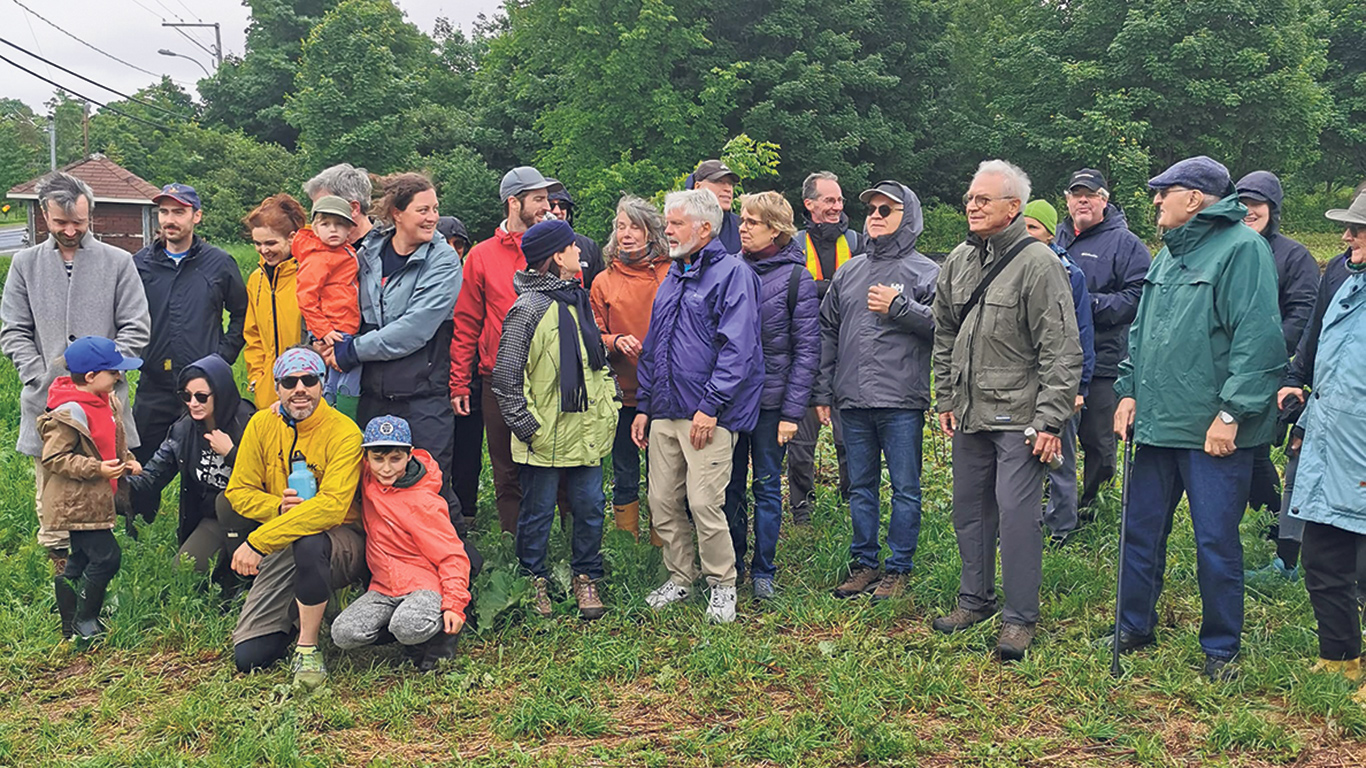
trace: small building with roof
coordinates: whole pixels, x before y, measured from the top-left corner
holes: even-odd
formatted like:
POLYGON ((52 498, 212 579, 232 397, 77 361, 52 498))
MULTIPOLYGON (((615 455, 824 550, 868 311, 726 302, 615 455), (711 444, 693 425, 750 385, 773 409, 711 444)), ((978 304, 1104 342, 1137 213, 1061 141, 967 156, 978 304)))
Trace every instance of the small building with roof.
MULTIPOLYGON (((95 206, 91 230, 101 241, 134 253, 153 241, 156 230, 155 208, 152 201, 161 192, 158 188, 102 155, 94 154, 84 159, 67 165, 59 169, 83 180, 92 190, 95 206)), ((43 242, 48 236, 45 218, 38 208, 36 186, 44 174, 7 190, 7 197, 11 200, 28 202, 28 243, 33 244, 43 242)))

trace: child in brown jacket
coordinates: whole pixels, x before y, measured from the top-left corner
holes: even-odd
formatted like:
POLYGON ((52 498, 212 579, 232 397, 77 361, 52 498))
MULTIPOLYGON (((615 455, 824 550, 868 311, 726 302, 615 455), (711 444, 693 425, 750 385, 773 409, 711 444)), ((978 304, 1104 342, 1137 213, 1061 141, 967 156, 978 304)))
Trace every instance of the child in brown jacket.
POLYGON ((121 552, 112 531, 115 521, 115 495, 119 476, 141 473, 141 467, 126 447, 122 404, 112 393, 125 371, 139 368, 142 360, 123 356, 110 339, 90 335, 73 341, 63 355, 69 375, 55 379, 49 391, 46 412, 37 419, 37 428, 43 441, 41 468, 36 479, 42 489, 41 517, 44 529, 70 532, 70 554, 64 571, 53 579, 64 639, 77 635, 86 642, 103 633, 99 618, 109 583, 120 567, 121 552), (77 580, 84 576, 84 601, 78 606, 77 580))

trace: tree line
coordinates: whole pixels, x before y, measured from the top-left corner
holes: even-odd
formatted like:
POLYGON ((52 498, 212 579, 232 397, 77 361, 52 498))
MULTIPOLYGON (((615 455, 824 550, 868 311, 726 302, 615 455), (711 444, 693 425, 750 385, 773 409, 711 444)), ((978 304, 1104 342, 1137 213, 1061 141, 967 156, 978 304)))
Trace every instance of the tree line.
MULTIPOLYGON (((840 174, 847 192, 888 176, 909 183, 927 202, 927 233, 943 248, 962 236, 952 210, 975 164, 987 156, 1007 157, 1029 171, 1040 195, 1055 196, 1071 171, 1086 165, 1104 171, 1140 233, 1152 234, 1145 180, 1177 158, 1206 153, 1226 163, 1236 176, 1260 168, 1278 172, 1291 190, 1286 213, 1298 229, 1318 226, 1322 209, 1345 200, 1366 171, 1366 0, 854 0, 838 4, 815 0, 506 0, 503 11, 465 33, 440 19, 429 35, 410 23, 389 0, 245 0, 252 13, 244 51, 199 83, 201 103, 166 78, 110 105, 126 116, 100 111, 89 121, 89 145, 157 185, 177 180, 197 186, 206 203, 205 233, 220 240, 240 237, 239 217, 266 195, 289 189, 320 168, 344 160, 380 173, 419 168, 433 175, 447 212, 463 217, 472 233, 487 234, 500 221, 497 180, 508 167, 530 163, 564 181, 579 203, 578 227, 601 239, 622 190, 646 195, 674 187, 699 159, 724 155, 747 177, 746 192, 777 188, 795 199, 805 174, 819 168, 840 174)), ((0 99, 0 184, 4 190, 45 170, 48 144, 28 106, 0 99)), ((48 105, 57 118, 59 164, 81 158, 84 151, 81 102, 58 94, 48 105)))

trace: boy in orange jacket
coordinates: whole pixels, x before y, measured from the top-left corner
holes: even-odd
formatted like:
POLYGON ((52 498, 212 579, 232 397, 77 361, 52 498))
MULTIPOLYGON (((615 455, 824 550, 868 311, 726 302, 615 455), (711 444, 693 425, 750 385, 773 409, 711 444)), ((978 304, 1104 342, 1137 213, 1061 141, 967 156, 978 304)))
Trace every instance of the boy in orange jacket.
POLYGON ((470 597, 471 562, 465 546, 451 524, 446 503, 440 495, 441 473, 428 451, 412 448, 410 427, 403 418, 379 415, 365 427, 363 447, 365 454, 360 491, 366 537, 366 557, 371 576, 369 590, 345 609, 332 624, 331 637, 338 648, 351 649, 376 643, 386 632, 410 650, 409 655, 421 671, 431 671, 441 659, 452 657, 456 638, 464 626, 470 597))
MULTIPOLYGON (((298 304, 307 330, 315 344, 320 343, 328 348, 356 334, 361 322, 357 276, 359 263, 349 240, 354 227, 349 203, 337 196, 328 195, 319 198, 313 205, 311 226, 306 226, 295 234, 292 244, 292 253, 299 266, 296 279, 298 304)), ((324 400, 355 420, 360 388, 361 367, 345 372, 329 370, 324 391, 324 400)))

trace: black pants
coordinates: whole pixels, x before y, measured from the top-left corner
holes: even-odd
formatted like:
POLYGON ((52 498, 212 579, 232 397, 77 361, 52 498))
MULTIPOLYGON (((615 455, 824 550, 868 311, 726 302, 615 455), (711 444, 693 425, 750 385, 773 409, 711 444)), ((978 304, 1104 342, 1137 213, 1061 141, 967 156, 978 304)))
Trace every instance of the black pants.
POLYGON ((104 530, 70 531, 70 552, 63 576, 70 580, 76 580, 84 576, 88 583, 108 584, 117 573, 121 564, 121 550, 111 529, 104 530))
POLYGON ((1078 428, 1078 438, 1084 452, 1083 483, 1077 506, 1083 508, 1094 506, 1101 489, 1109 483, 1116 471, 1116 437, 1113 430, 1114 415, 1117 403, 1114 390, 1115 378, 1105 377, 1095 377, 1091 381, 1078 428))
MULTIPOLYGON (((438 467, 447 468, 452 466, 455 441, 455 415, 449 400, 444 394, 419 396, 403 399, 382 398, 362 393, 358 406, 358 422, 364 426, 372 418, 383 415, 399 416, 409 422, 414 446, 429 451, 438 467)), ((450 517, 458 532, 463 534, 465 527, 461 501, 453 490, 451 473, 443 471, 440 495, 446 500, 450 517)))
MULTIPOLYGON (((140 441, 139 447, 132 450, 135 458, 143 465, 147 464, 165 439, 171 426, 184 413, 184 407, 173 388, 168 389, 156 382, 142 378, 134 395, 132 412, 140 441)), ((154 518, 160 504, 160 493, 145 490, 132 492, 130 500, 133 513, 149 521, 154 518)))
POLYGON ((1253 448, 1253 467, 1252 484, 1248 504, 1253 510, 1265 508, 1274 513, 1279 513, 1281 505, 1281 480, 1279 472, 1270 456, 1270 444, 1253 448))
POLYGON ((477 499, 482 462, 484 435, 484 425, 482 413, 477 410, 466 416, 454 416, 455 432, 452 463, 449 469, 453 490, 460 503, 461 509, 465 516, 472 518, 477 510, 477 499))
POLYGON ((1366 537, 1337 527, 1307 521, 1305 528, 1302 558, 1305 574, 1305 582, 1318 625, 1319 653, 1321 658, 1331 660, 1349 660, 1361 656, 1361 606, 1357 599, 1358 559, 1359 546, 1366 537))

